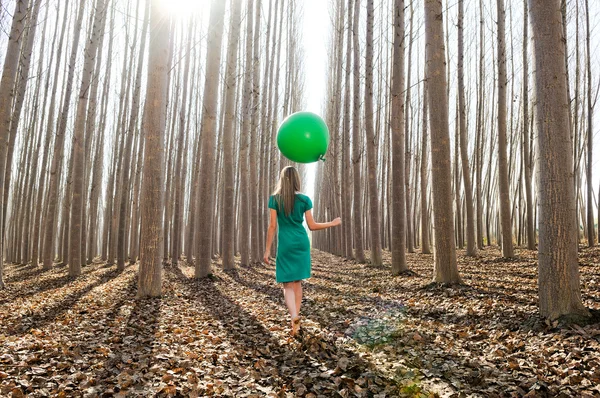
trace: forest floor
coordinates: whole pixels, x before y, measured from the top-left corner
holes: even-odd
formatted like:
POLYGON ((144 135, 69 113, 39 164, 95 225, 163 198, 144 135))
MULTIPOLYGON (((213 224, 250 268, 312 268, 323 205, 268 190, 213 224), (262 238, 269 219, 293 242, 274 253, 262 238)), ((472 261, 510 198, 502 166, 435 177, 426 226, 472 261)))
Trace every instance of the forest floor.
MULTIPOLYGON (((0 396, 90 396, 152 396, 319 397, 472 396, 493 397, 600 396, 600 325, 576 326, 547 325, 538 315, 535 252, 519 250, 515 261, 502 261, 496 248, 487 248, 475 260, 460 255, 459 266, 465 286, 453 288, 431 287, 432 255, 408 254, 408 263, 415 275, 392 277, 389 266, 378 267, 347 261, 319 251, 313 251, 313 277, 304 283, 303 328, 300 337, 291 339, 281 288, 274 283, 274 266, 241 267, 228 274, 215 265, 213 278, 199 281, 192 279, 193 269, 181 263, 178 267, 166 267, 162 299, 136 299, 137 264, 118 274, 113 266, 98 263, 85 267, 80 278, 69 279, 65 266, 46 271, 30 266, 6 265, 7 289, 0 291, 0 396)), ((600 310, 600 249, 583 249, 579 254, 584 305, 600 310)))

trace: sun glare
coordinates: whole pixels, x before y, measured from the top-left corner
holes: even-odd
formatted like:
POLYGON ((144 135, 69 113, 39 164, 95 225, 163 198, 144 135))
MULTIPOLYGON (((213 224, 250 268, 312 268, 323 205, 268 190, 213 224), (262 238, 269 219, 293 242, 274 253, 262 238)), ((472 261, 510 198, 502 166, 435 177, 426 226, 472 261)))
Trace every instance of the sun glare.
POLYGON ((164 11, 178 17, 183 17, 191 15, 197 14, 206 8, 207 12, 210 7, 210 2, 206 0, 160 0, 161 7, 165 10, 164 11))

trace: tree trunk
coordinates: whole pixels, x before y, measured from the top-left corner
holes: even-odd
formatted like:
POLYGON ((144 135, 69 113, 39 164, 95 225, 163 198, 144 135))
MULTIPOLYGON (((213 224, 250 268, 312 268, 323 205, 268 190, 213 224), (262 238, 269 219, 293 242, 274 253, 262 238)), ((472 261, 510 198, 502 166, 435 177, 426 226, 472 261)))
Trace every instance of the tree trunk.
POLYGON ((75 69, 75 65, 81 30, 85 2, 81 2, 79 6, 77 19, 74 30, 74 39, 73 46, 71 50, 66 87, 63 100, 62 111, 59 117, 59 123, 56 134, 53 156, 50 173, 50 177, 47 208, 44 232, 43 258, 44 268, 48 269, 52 267, 54 258, 54 232, 57 214, 58 200, 59 179, 64 149, 64 141, 69 110, 75 69))
POLYGON ((219 75, 224 19, 225 3, 220 0, 212 0, 209 25, 207 63, 206 68, 206 78, 204 88, 201 135, 202 145, 202 153, 200 161, 200 169, 199 189, 202 195, 197 197, 197 214, 196 251, 195 278, 207 277, 211 270, 213 219, 214 221, 215 189, 215 138, 219 82, 219 75))
POLYGON ((428 149, 428 109, 427 105, 428 101, 428 86, 426 80, 423 83, 422 137, 421 160, 421 165, 420 169, 421 179, 421 250, 423 254, 431 254, 429 232, 430 224, 428 206, 428 187, 427 189, 429 172, 428 161, 430 155, 428 149))
POLYGON ((248 184, 249 176, 249 170, 248 147, 253 144, 249 139, 253 113, 251 105, 252 95, 253 73, 255 65, 253 63, 253 53, 254 47, 253 43, 254 5, 254 0, 248 0, 246 8, 246 19, 245 60, 245 69, 243 73, 243 79, 241 115, 242 121, 240 136, 240 163, 238 167, 240 182, 240 230, 241 234, 240 239, 240 246, 241 266, 249 265, 251 261, 251 243, 255 237, 251 235, 251 198, 249 201, 249 196, 250 192, 248 184))
POLYGON ((259 215, 262 209, 259 209, 258 172, 258 149, 259 141, 258 122, 259 120, 258 113, 260 98, 260 28, 262 9, 262 0, 256 0, 256 12, 253 43, 256 43, 253 48, 252 65, 252 81, 251 112, 249 164, 249 188, 251 219, 251 262, 256 263, 260 262, 263 248, 260 245, 260 237, 264 233, 260 224, 260 219, 259 215))
POLYGON ((175 167, 173 175, 174 181, 171 191, 175 198, 174 203, 173 225, 171 237, 172 241, 171 248, 171 264, 177 266, 181 251, 182 224, 181 226, 182 198, 185 193, 185 184, 182 183, 183 174, 182 165, 183 152, 188 150, 185 144, 186 138, 186 115, 188 96, 190 62, 192 57, 191 50, 192 37, 194 24, 188 20, 189 29, 186 42, 185 63, 182 83, 183 87, 179 117, 179 132, 177 140, 178 143, 175 163, 175 167))
POLYGON ((107 7, 104 0, 98 0, 94 13, 94 23, 87 43, 84 50, 85 56, 80 89, 77 106, 74 131, 72 144, 74 148, 71 213, 70 218, 70 241, 69 276, 73 277, 81 275, 81 251, 82 229, 86 227, 82 224, 82 218, 84 189, 84 155, 85 125, 87 113, 88 95, 101 33, 105 19, 107 7))
MULTIPOLYGON (((57 88, 62 56, 62 51, 56 51, 57 58, 54 76, 53 80, 50 80, 50 72, 47 77, 44 98, 45 98, 43 109, 46 109, 45 105, 50 83, 52 81, 53 85, 48 112, 45 143, 44 148, 46 148, 43 152, 39 178, 33 227, 32 262, 37 265, 40 260, 41 242, 40 238, 43 203, 47 170, 47 164, 49 156, 52 135, 54 124, 54 114, 57 88)), ((57 48, 61 49, 62 47, 67 24, 68 8, 68 1, 65 0, 63 22, 61 29, 59 43, 57 48)), ((53 43, 49 67, 51 67, 54 54, 54 41, 53 43)), ((59 19, 57 16, 57 22, 55 32, 57 32, 59 19)))
POLYGON ((392 274, 397 275, 407 270, 405 250, 406 250, 406 237, 405 226, 407 222, 405 207, 405 168, 404 105, 403 97, 404 81, 404 35, 405 31, 404 14, 404 0, 395 0, 394 11, 394 31, 393 52, 391 98, 392 104, 391 120, 392 138, 392 233, 391 239, 392 259, 392 274))
POLYGON ((476 256, 477 250, 475 239, 475 224, 473 203, 471 177, 468 155, 468 135, 466 119, 465 91, 464 76, 464 13, 464 0, 459 0, 458 21, 458 82, 459 120, 460 147, 462 167, 463 181, 465 193, 467 220, 467 243, 466 256, 476 256))
POLYGON ((505 17, 504 0, 497 0, 498 28, 498 104, 498 169, 500 200, 500 212, 502 235, 502 249, 503 257, 508 258, 514 257, 513 243, 512 238, 512 228, 510 206, 507 154, 507 140, 506 136, 507 132, 506 119, 506 85, 507 81, 506 62, 505 23, 505 17))
POLYGON ((379 207, 377 183, 377 162, 376 153, 377 139, 375 135, 373 123, 374 112, 373 111, 373 41, 374 7, 373 0, 367 0, 367 19, 366 46, 365 72, 366 76, 365 81, 365 123, 368 170, 369 198, 370 214, 371 260, 372 265, 377 266, 382 265, 382 255, 379 220, 379 207))
POLYGON ((234 246, 235 240, 234 228, 235 212, 234 191, 235 187, 234 168, 234 121, 236 113, 235 108, 235 97, 237 85, 237 65, 238 49, 240 30, 241 0, 233 0, 232 5, 226 65, 225 83, 226 89, 224 100, 225 116, 222 134, 223 138, 223 191, 222 193, 224 201, 223 206, 223 250, 222 261, 224 270, 233 270, 235 267, 234 258, 235 250, 234 246))
POLYGON ((162 279, 162 241, 164 230, 162 221, 164 188, 163 183, 165 120, 166 114, 168 62, 170 29, 166 19, 160 13, 160 0, 152 0, 150 15, 150 39, 146 96, 143 120, 144 124, 144 169, 142 185, 141 222, 141 236, 140 261, 137 297, 151 297, 160 296, 162 279))
MULTIPOLYGON (((594 140, 593 124, 592 85, 591 55, 590 48, 590 35, 589 0, 585 0, 586 16, 586 41, 587 59, 586 63, 587 71, 587 116, 588 120, 587 127, 587 162, 586 166, 587 208, 587 225, 588 247, 595 247, 595 237, 593 197, 593 182, 592 178, 593 160, 593 138, 594 140)), ((600 224, 600 219, 598 223, 600 224)))
POLYGON ((573 186, 570 175, 573 164, 567 107, 568 103, 566 86, 564 57, 565 47, 562 35, 560 5, 559 0, 530 0, 530 13, 534 39, 536 80, 539 177, 538 181, 540 221, 539 240, 539 291, 540 313, 543 317, 553 320, 564 316, 573 317, 588 317, 589 313, 582 303, 581 298, 576 240, 577 232, 575 221, 575 200, 573 186))
POLYGON ((528 43, 529 39, 528 30, 529 25, 528 18, 528 8, 527 4, 528 0, 523 0, 524 7, 523 48, 523 139, 523 156, 525 180, 526 211, 527 225, 527 248, 534 251, 536 246, 533 218, 533 204, 532 181, 532 170, 530 156, 530 149, 529 144, 530 140, 529 125, 529 97, 528 92, 529 88, 528 61, 528 43))
POLYGON ((450 284, 456 284, 461 282, 457 268, 452 209, 451 168, 448 115, 448 99, 447 92, 445 50, 443 28, 443 16, 441 0, 425 0, 426 59, 427 71, 426 77, 429 90, 428 100, 431 130, 432 174, 433 202, 435 230, 435 263, 434 282, 450 284))
POLYGON ((147 3, 141 36, 140 50, 135 80, 134 92, 132 100, 131 111, 129 123, 126 133, 126 142, 122 157, 123 163, 123 169, 121 175, 121 196, 120 200, 117 242, 117 270, 123 271, 125 267, 125 249, 127 233, 126 228, 126 221, 127 209, 131 206, 129 194, 131 190, 130 175, 130 170, 132 147, 132 142, 137 126, 140 105, 140 101, 144 55, 146 41, 150 16, 150 3, 147 3))
POLYGON ((0 288, 4 287, 3 276, 4 234, 4 227, 5 223, 3 211, 4 207, 4 195, 3 197, 5 175, 7 166, 6 161, 12 115, 12 102, 14 94, 14 86, 18 67, 20 44, 25 26, 25 22, 29 0, 17 0, 14 11, 12 24, 5 56, 4 66, 0 83, 0 210, 3 214, 0 214, 0 288))
POLYGON ((353 28, 353 59, 354 57, 353 72, 354 81, 353 88, 353 123, 352 130, 353 152, 352 158, 353 168, 353 218, 354 244, 355 253, 354 257, 357 262, 362 263, 365 261, 363 242, 362 196, 363 186, 361 180, 361 166, 362 154, 361 154, 363 142, 360 130, 360 51, 359 30, 360 0, 355 0, 353 28))

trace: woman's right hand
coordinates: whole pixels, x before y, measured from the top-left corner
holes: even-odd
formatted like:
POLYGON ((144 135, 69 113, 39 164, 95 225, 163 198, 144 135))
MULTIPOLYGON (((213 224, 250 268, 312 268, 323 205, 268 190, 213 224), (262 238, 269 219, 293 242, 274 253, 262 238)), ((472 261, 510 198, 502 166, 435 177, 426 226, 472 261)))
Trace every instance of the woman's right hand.
POLYGON ((341 218, 339 217, 335 218, 332 222, 332 226, 337 226, 342 224, 341 218))
POLYGON ((266 251, 263 256, 263 262, 267 265, 271 264, 269 262, 269 260, 270 255, 269 251, 266 251))

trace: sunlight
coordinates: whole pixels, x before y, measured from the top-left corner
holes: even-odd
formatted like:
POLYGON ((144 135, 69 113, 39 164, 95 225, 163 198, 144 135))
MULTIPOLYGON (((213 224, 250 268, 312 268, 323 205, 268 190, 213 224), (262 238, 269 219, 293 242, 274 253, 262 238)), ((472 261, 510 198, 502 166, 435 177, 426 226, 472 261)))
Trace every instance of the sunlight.
POLYGON ((209 9, 210 7, 210 2, 207 0, 159 0, 159 2, 164 11, 176 17, 183 17, 199 13, 202 10, 206 8, 209 9))

